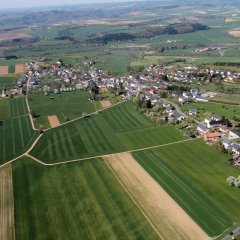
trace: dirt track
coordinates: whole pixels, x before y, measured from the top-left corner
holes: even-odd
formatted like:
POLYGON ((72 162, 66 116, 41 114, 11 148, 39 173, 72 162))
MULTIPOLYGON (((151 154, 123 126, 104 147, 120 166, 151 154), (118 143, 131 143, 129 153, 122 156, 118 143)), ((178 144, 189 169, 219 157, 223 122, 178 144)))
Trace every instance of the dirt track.
POLYGON ((105 161, 115 174, 120 182, 133 200, 134 200, 140 209, 149 221, 162 239, 171 239, 180 240, 184 239, 205 240, 211 239, 205 233, 183 210, 165 191, 141 166, 129 153, 125 153, 121 154, 117 154, 113 156, 105 158, 105 161))
POLYGON ((48 116, 48 119, 51 127, 56 127, 60 126, 60 123, 57 116, 55 115, 51 116, 48 116))
POLYGON ((12 167, 11 163, 0 170, 0 240, 11 240, 15 239, 14 220, 14 204, 13 195, 12 174, 12 167))
POLYGON ((100 101, 100 102, 103 108, 106 108, 112 106, 112 103, 108 100, 104 100, 100 101))

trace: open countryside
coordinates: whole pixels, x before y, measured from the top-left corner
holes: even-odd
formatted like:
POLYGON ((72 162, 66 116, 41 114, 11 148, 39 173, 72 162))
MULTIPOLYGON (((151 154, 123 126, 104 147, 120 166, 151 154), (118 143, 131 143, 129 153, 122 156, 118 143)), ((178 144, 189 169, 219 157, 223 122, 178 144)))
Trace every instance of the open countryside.
POLYGON ((63 5, 55 6, 59 0, 51 1, 52 6, 40 7, 37 2, 27 3, 23 0, 20 9, 10 0, 0 5, 0 240, 35 240, 64 239, 115 240, 119 239, 140 240, 240 240, 240 46, 239 37, 240 5, 238 0, 187 1, 183 0, 139 1, 132 0, 89 3, 83 0, 81 4, 71 5, 72 0, 63 5), (11 4, 15 9, 3 9, 11 4))

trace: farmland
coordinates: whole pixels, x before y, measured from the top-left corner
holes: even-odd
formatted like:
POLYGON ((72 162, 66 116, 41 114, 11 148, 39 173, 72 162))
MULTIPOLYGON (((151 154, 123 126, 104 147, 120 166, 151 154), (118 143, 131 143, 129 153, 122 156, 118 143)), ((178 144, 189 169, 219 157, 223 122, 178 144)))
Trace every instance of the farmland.
POLYGON ((4 163, 9 160, 20 155, 22 153, 27 150, 27 149, 36 137, 36 133, 32 130, 30 121, 28 116, 21 116, 23 117, 14 118, 4 121, 3 125, 0 126, 0 164, 4 163))
POLYGON ((47 163, 51 163, 101 155, 114 153, 129 150, 178 141, 183 139, 180 133, 172 127, 166 127, 154 126, 152 122, 137 112, 136 108, 132 102, 126 102, 105 111, 100 114, 78 120, 51 130, 45 133, 31 153, 36 157, 47 163), (122 128, 118 128, 120 123, 123 127, 122 132, 117 132, 122 128), (122 113, 121 118, 116 116, 122 113), (141 128, 142 126, 143 129, 136 130, 136 128, 141 128), (110 113, 112 117, 108 118, 110 113), (129 119, 131 115, 133 120, 129 119))
POLYGON ((10 103, 9 99, 1 99, 0 102, 0 120, 6 120, 10 118, 11 116, 10 103))
POLYGON ((0 230, 1 228, 0 235, 0 239, 4 239, 13 240, 15 239, 15 235, 14 216, 14 201, 13 194, 12 173, 12 166, 10 163, 9 165, 4 167, 0 169, 0 230))
POLYGON ((235 105, 237 106, 228 105, 216 103, 196 103, 194 104, 186 104, 181 107, 181 110, 187 112, 188 112, 189 109, 193 109, 194 108, 198 109, 201 113, 200 115, 201 115, 200 120, 204 120, 204 117, 206 117, 212 114, 217 114, 221 116, 223 116, 230 119, 234 117, 236 115, 240 113, 240 109, 239 106, 235 105))
POLYGON ((150 239, 154 240, 159 238, 140 211, 117 181, 103 160, 99 159, 79 163, 47 168, 37 164, 28 159, 23 159, 13 164, 13 182, 14 186, 16 238, 20 240, 33 239, 117 239, 150 239))
POLYGON ((31 94, 29 97, 29 102, 31 110, 34 111, 37 116, 36 121, 40 121, 44 127, 48 127, 44 123, 44 118, 45 118, 51 115, 57 115, 57 116, 61 123, 66 122, 66 120, 71 120, 75 118, 80 117, 84 112, 89 113, 94 112, 95 110, 94 104, 89 100, 90 94, 88 91, 77 91, 73 92, 67 92, 60 94, 53 94, 45 96, 44 94, 31 94), (53 97, 53 99, 50 98, 53 97))
POLYGON ((233 168, 227 163, 228 157, 225 155, 211 148, 198 140, 186 143, 182 143, 170 146, 162 147, 152 151, 138 152, 133 154, 134 157, 149 173, 169 194, 202 228, 209 236, 217 236, 222 233, 227 229, 239 224, 240 213, 238 211, 240 192, 236 189, 229 187, 226 182, 226 178, 231 175, 237 176, 239 173, 238 169, 233 168))
POLYGON ((106 157, 106 161, 107 163, 116 175, 127 191, 144 213, 160 235, 161 239, 167 239, 170 234, 172 239, 192 239, 193 235, 195 239, 204 240, 210 239, 203 231, 176 203, 152 178, 135 160, 129 153, 124 153, 122 154, 117 154, 110 157, 106 157))
POLYGON ((11 76, 8 75, 0 77, 0 89, 6 87, 12 87, 16 85, 16 76, 11 76))
POLYGON ((10 102, 11 116, 12 118, 25 115, 27 114, 27 109, 25 101, 25 98, 13 98, 9 100, 11 101, 10 102))

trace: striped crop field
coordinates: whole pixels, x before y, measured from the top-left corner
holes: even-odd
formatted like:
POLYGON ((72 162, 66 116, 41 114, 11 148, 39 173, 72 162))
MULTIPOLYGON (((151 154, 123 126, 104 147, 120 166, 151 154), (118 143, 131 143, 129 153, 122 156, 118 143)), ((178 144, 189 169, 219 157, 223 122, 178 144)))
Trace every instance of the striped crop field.
POLYGON ((16 239, 23 240, 33 239, 37 240, 42 239, 124 239, 128 240, 147 239, 155 240, 160 239, 150 224, 122 187, 106 164, 102 159, 98 159, 71 164, 51 167, 44 167, 28 159, 23 159, 14 163, 13 168, 13 179, 15 207, 15 231, 16 239))
POLYGON ((15 98, 17 99, 12 98, 10 101, 11 116, 12 118, 15 117, 26 115, 27 113, 26 101, 25 98, 15 98))
POLYGON ((192 218, 210 237, 218 236, 228 229, 234 226, 238 226, 240 222, 239 201, 240 197, 240 193, 239 189, 231 187, 226 183, 226 178, 230 176, 239 176, 239 170, 231 166, 227 162, 228 157, 225 155, 199 141, 193 141, 185 143, 181 143, 169 146, 162 147, 157 149, 134 153, 133 156, 168 193, 192 218))
POLYGON ((102 113, 105 119, 111 128, 116 132, 120 132, 137 129, 140 128, 149 127, 154 125, 150 120, 145 117, 145 116, 138 113, 137 108, 132 102, 127 102, 127 103, 119 105, 116 106, 102 113))
POLYGON ((52 163, 77 159, 87 157, 92 157, 119 152, 163 144, 182 140, 182 137, 180 133, 172 127, 162 127, 158 126, 154 127, 152 123, 147 119, 137 112, 132 103, 124 103, 112 109, 106 110, 100 114, 81 119, 71 123, 53 129, 45 133, 31 153, 34 156, 44 162, 52 163), (134 125, 135 121, 129 123, 127 115, 129 115, 127 111, 122 113, 122 123, 130 124, 124 128, 129 130, 124 132, 119 132, 120 128, 110 116, 121 110, 117 108, 129 108, 132 112, 131 114, 139 121, 134 125), (144 128, 140 130, 135 130, 135 128, 139 128, 141 126, 144 128), (112 114, 108 116, 108 110, 112 114))
POLYGON ((9 120, 4 121, 2 126, 1 124, 0 127, 0 164, 5 163, 5 162, 10 160, 27 150, 27 149, 36 137, 36 132, 32 131, 30 120, 28 116, 23 116, 21 117, 13 118, 9 120))

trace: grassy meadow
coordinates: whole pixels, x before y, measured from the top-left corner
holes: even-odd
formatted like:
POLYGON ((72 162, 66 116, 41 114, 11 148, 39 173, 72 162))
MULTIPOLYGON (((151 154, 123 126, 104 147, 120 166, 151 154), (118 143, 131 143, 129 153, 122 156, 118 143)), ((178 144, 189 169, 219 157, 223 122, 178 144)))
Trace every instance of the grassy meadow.
POLYGON ((103 160, 99 159, 72 164, 53 167, 47 167, 41 166, 30 160, 25 158, 13 164, 13 182, 14 186, 15 214, 16 239, 22 240, 41 239, 126 239, 132 240, 147 239, 155 240, 160 239, 137 207, 127 194, 103 160))
POLYGON ((8 87, 12 87, 16 85, 16 76, 11 76, 8 75, 0 77, 0 88, 8 87))
POLYGON ((222 104, 216 103, 194 103, 192 104, 186 104, 182 106, 181 105, 181 110, 187 113, 188 113, 188 110, 191 109, 195 108, 199 110, 200 114, 199 114, 200 116, 197 115, 197 118, 201 119, 199 120, 204 120, 204 118, 212 114, 217 114, 226 118, 232 119, 234 116, 240 114, 240 107, 236 105, 236 106, 222 104))
POLYGON ((229 157, 206 145, 199 140, 196 141, 188 142, 159 148, 154 150, 150 150, 142 152, 137 152, 133 154, 135 158, 149 173, 170 195, 202 228, 209 236, 218 236, 231 227, 239 225, 240 213, 238 210, 239 206, 240 190, 229 186, 226 181, 227 176, 239 176, 239 170, 229 165, 227 161, 229 157))
POLYGON ((29 102, 31 110, 35 112, 37 116, 36 121, 43 125, 44 127, 48 127, 46 123, 46 117, 52 115, 56 115, 61 123, 66 122, 67 118, 69 120, 82 116, 83 112, 90 113, 96 110, 93 103, 89 99, 90 95, 89 91, 75 91, 73 92, 66 92, 59 94, 51 94, 46 96, 43 94, 31 94, 29 97, 29 102), (53 99, 50 98, 53 97, 53 99))
POLYGON ((31 154, 45 162, 52 163, 82 158, 85 157, 91 157, 119 152, 152 146, 178 141, 183 139, 182 134, 172 127, 168 127, 154 126, 152 122, 137 112, 136 106, 131 102, 126 102, 105 111, 99 114, 84 118, 51 130, 46 132, 32 151, 31 154))
POLYGON ((9 99, 0 99, 0 121, 2 120, 6 120, 10 118, 11 116, 10 103, 9 99))

